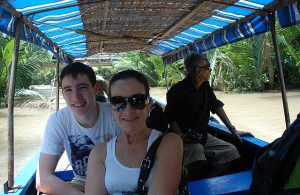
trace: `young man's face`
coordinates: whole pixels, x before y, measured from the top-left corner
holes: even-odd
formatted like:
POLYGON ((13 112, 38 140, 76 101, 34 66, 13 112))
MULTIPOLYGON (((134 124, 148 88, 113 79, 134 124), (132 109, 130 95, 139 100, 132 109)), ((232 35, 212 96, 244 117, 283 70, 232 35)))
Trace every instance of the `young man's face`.
POLYGON ((67 105, 71 108, 75 115, 81 116, 89 113, 90 110, 93 110, 93 107, 95 107, 95 87, 93 87, 87 75, 85 74, 80 74, 80 73, 75 77, 77 78, 73 78, 72 75, 66 75, 62 80, 62 93, 67 105))

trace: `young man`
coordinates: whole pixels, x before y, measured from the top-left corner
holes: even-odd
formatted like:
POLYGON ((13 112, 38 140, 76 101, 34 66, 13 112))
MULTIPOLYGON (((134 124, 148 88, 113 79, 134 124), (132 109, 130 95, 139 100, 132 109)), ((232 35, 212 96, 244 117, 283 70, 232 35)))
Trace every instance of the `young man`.
POLYGON ((234 137, 241 141, 240 135, 245 135, 250 133, 238 131, 235 128, 231 123, 223 109, 223 103, 219 100, 216 97, 208 82, 211 72, 209 61, 203 54, 195 53, 189 56, 183 61, 186 68, 187 76, 186 78, 175 85, 168 91, 167 96, 166 114, 172 130, 182 136, 184 143, 184 164, 189 171, 188 179, 193 180, 199 177, 199 172, 207 170, 207 168, 203 169, 198 169, 205 164, 206 160, 205 154, 210 157, 210 161, 213 166, 213 170, 209 176, 214 176, 222 172, 234 160, 239 158, 240 156, 236 148, 231 144, 218 139, 216 137, 212 136, 207 133, 210 112, 216 113, 232 133, 234 137))
POLYGON ((87 163, 89 154, 92 148, 97 144, 103 142, 107 142, 119 133, 119 129, 112 115, 111 110, 107 103, 96 103, 95 97, 96 89, 96 77, 93 69, 81 63, 76 62, 63 68, 60 78, 63 96, 66 102, 67 106, 53 114, 49 117, 46 128, 40 156, 36 179, 36 186, 37 190, 47 194, 83 194, 87 170, 87 163), (59 160, 60 156, 64 150, 66 151, 69 161, 72 166, 75 177, 71 182, 66 183, 58 178, 53 174, 59 160))

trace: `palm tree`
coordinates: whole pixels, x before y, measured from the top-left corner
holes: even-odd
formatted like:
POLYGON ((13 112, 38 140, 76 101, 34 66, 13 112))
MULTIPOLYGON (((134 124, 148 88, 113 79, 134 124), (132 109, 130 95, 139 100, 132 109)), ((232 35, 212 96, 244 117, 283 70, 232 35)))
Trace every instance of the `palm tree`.
MULTIPOLYGON (((20 44, 19 59, 17 67, 16 80, 16 91, 19 95, 18 90, 29 87, 34 79, 40 70, 43 65, 50 62, 51 58, 49 53, 45 50, 35 45, 21 41, 20 44)), ((7 97, 6 96, 8 87, 9 79, 10 74, 9 73, 12 60, 14 43, 14 38, 9 38, 4 36, 0 36, 0 42, 2 46, 2 49, 0 53, 0 84, 0 106, 6 106, 7 97)))
POLYGON ((173 85, 182 80, 185 76, 185 68, 183 62, 183 60, 179 60, 171 64, 166 66, 166 70, 168 79, 168 84, 173 85))
POLYGON ((6 36, 0 36, 1 44, 2 48, 0 54, 0 107, 2 106, 6 106, 7 104, 7 95, 8 83, 9 67, 11 63, 13 47, 14 43, 11 39, 6 36))
POLYGON ((159 82, 162 78, 163 67, 162 66, 162 61, 160 57, 155 55, 141 52, 127 52, 129 53, 124 53, 120 54, 121 58, 121 60, 117 62, 114 63, 114 66, 113 73, 128 69, 133 69, 143 73, 147 78, 149 82, 150 86, 158 86, 159 82))

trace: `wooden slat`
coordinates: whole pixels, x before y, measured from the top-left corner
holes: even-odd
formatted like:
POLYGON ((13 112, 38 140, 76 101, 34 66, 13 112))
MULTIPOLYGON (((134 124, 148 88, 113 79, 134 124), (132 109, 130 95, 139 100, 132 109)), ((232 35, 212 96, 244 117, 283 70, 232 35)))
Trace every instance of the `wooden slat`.
MULTIPOLYGON (((104 16, 103 20, 102 33, 105 34, 106 25, 109 8, 109 4, 110 5, 109 1, 105 1, 104 6, 104 16)), ((103 53, 103 39, 100 43, 100 53, 103 53)))

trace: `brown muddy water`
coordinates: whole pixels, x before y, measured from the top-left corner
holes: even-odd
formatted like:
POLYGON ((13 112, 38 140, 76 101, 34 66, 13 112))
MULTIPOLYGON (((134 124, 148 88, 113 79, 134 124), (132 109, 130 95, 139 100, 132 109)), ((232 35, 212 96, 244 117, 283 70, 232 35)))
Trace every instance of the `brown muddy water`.
MULTIPOLYGON (((30 158, 36 153, 42 140, 45 126, 48 116, 48 109, 23 108, 19 108, 15 107, 14 110, 14 137, 15 169, 15 173, 18 173, 30 158)), ((0 179, 1 189, 3 182, 7 181, 8 151, 8 145, 7 147, 8 139, 7 127, 8 122, 7 117, 7 109, 0 109, 0 179)))
MULTIPOLYGON (((285 128, 285 122, 282 102, 280 92, 271 92, 247 94, 227 94, 220 92, 216 92, 217 97, 225 103, 224 109, 232 122, 236 127, 238 129, 252 132, 256 137, 270 142, 281 135, 285 128)), ((31 157, 35 154, 42 141, 45 127, 49 113, 49 109, 21 108, 14 108, 15 120, 14 124, 15 128, 15 174, 17 174, 31 157)), ((7 179, 7 109, 0 109, 0 190, 1 192, 2 185, 7 179)), ((291 123, 300 111, 300 90, 295 91, 288 91, 287 96, 289 104, 291 123)), ((151 95, 155 96, 165 101, 166 88, 151 88, 151 95)), ((64 106, 64 102, 61 101, 60 107, 64 106)))

